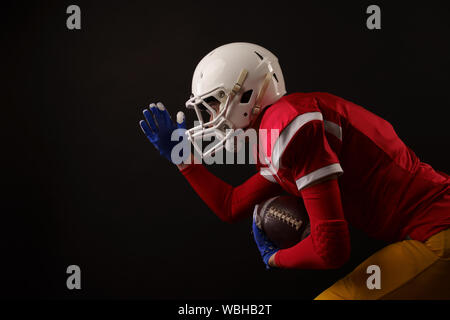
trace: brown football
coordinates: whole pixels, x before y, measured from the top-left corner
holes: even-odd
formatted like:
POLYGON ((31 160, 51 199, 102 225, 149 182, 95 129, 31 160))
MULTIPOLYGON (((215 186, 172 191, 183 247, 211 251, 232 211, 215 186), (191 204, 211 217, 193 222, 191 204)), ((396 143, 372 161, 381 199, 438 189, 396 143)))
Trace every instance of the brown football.
POLYGON ((280 248, 287 248, 296 244, 305 238, 310 234, 310 227, 308 214, 301 198, 296 197, 289 195, 284 195, 268 199, 259 204, 254 217, 256 225, 263 231, 272 242, 280 248))

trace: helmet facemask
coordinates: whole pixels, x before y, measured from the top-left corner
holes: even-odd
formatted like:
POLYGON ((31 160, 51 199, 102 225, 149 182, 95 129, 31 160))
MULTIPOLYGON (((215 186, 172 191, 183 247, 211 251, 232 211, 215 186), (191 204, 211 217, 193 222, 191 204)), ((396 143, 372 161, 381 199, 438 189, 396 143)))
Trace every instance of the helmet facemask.
POLYGON ((257 45, 246 43, 231 43, 217 48, 205 56, 199 63, 194 72, 192 83, 192 96, 186 103, 186 107, 195 110, 198 120, 194 127, 186 132, 187 136, 194 146, 195 150, 203 157, 225 148, 229 151, 236 151, 236 145, 242 145, 242 135, 251 134, 249 130, 263 109, 279 100, 286 92, 282 72, 277 59, 271 52, 257 45), (202 143, 198 140, 208 140, 214 137, 215 141, 208 144, 204 152, 202 149, 202 143))
MULTIPOLYGON (((193 144, 197 152, 204 157, 208 156, 214 152, 218 152, 225 147, 227 151, 237 152, 235 145, 240 145, 239 140, 242 130, 236 131, 238 129, 228 117, 232 114, 233 109, 241 106, 241 99, 243 94, 241 88, 247 74, 247 70, 242 70, 238 80, 232 90, 227 90, 226 88, 220 87, 200 96, 191 95, 191 97, 186 103, 186 107, 195 110, 199 124, 188 130, 187 133, 188 138, 193 144), (208 145, 207 150, 203 151, 200 145, 195 141, 209 139, 213 136, 217 141, 208 145), (231 143, 233 136, 237 137, 238 143, 235 144, 231 143), (209 116, 210 120, 206 122, 204 115, 209 116)), ((251 104, 249 100, 247 107, 249 110, 245 112, 246 116, 250 116, 251 104)))

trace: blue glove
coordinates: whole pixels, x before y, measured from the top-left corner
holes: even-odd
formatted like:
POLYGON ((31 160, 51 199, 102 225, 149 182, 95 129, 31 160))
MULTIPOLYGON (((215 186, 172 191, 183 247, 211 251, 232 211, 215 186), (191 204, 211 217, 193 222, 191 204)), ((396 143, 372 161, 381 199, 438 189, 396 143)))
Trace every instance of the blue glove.
POLYGON ((177 125, 172 121, 168 112, 162 103, 158 102, 157 104, 150 104, 149 109, 144 109, 143 114, 146 120, 141 120, 139 123, 142 130, 150 141, 160 153, 160 154, 173 163, 179 164, 190 155, 189 153, 183 152, 184 148, 180 151, 180 157, 176 157, 179 159, 172 159, 172 150, 179 142, 181 137, 183 143, 189 143, 187 139, 183 137, 186 130, 185 118, 183 113, 179 112, 177 115, 177 125), (176 129, 174 137, 171 136, 176 129), (177 140, 172 140, 173 138, 177 140))
POLYGON ((279 249, 274 243, 270 241, 263 231, 257 226, 257 217, 256 212, 257 214, 258 205, 256 205, 254 210, 252 227, 254 239, 262 257, 267 269, 271 269, 268 263, 271 256, 276 253, 279 249))

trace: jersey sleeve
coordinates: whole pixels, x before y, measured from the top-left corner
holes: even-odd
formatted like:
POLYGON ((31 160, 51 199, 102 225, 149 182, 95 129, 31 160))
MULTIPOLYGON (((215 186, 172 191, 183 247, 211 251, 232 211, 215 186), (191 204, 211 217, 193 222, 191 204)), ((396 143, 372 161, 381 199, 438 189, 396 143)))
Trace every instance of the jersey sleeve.
POLYGON ((337 268, 343 265, 349 258, 351 249, 350 246, 350 237, 347 223, 344 216, 341 200, 339 187, 336 179, 332 179, 306 188, 301 191, 301 194, 310 219, 311 234, 309 236, 292 247, 279 250, 275 256, 275 262, 278 267, 283 268, 316 269, 324 269, 337 268))
POLYGON ((343 172, 337 156, 330 146, 325 135, 324 124, 322 116, 320 112, 310 112, 299 116, 292 121, 281 133, 279 139, 279 143, 274 145, 273 156, 273 162, 282 167, 289 170, 298 190, 300 190, 325 177, 332 174, 341 175, 343 172))
POLYGON ((202 164, 192 164, 181 172, 195 191, 214 213, 223 221, 231 223, 244 217, 251 215, 254 206, 264 200, 273 196, 281 193, 281 186, 266 179, 258 172, 239 186, 233 187, 211 173, 202 164))

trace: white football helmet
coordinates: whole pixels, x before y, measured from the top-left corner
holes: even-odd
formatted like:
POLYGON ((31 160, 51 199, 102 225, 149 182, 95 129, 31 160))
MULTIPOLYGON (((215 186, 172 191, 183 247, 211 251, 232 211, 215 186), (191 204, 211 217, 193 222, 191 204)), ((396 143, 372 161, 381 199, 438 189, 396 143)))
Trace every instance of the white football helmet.
POLYGON ((192 96, 186 103, 187 108, 194 109, 198 118, 199 124, 188 130, 186 134, 196 149, 203 157, 220 150, 235 136, 235 130, 240 129, 246 130, 257 117, 264 108, 274 103, 286 93, 283 75, 277 57, 265 48, 251 43, 230 43, 214 49, 201 60, 195 70, 192 82, 192 96), (215 143, 204 152, 195 142, 198 138, 203 139, 212 136, 216 138, 215 143), (205 113, 209 120, 202 118, 205 113))

